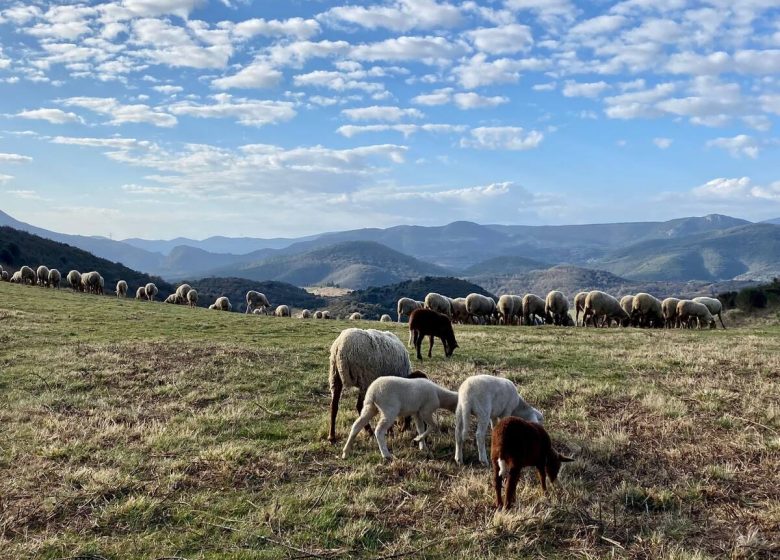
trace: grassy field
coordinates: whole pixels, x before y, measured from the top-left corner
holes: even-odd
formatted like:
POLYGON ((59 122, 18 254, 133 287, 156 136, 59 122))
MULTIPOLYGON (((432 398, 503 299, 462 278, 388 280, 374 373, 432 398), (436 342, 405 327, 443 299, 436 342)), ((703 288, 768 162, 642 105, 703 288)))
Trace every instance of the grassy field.
MULTIPOLYGON (((326 443, 328 346, 347 322, 266 318, 45 290, 0 283, 0 558, 64 558, 90 554, 110 558, 385 558, 570 558, 770 558, 780 554, 780 329, 769 321, 755 327, 701 332, 500 327, 455 327, 460 347, 450 361, 443 358, 440 344, 422 367, 433 379, 452 388, 475 371, 493 373, 513 379, 530 402, 542 410, 556 446, 577 459, 563 467, 559 484, 544 496, 530 469, 518 488, 518 505, 512 512, 495 514, 488 470, 477 466, 473 438, 467 443, 465 468, 453 463, 452 414, 440 413, 443 433, 433 435, 428 455, 416 449, 408 432, 389 439, 396 460, 383 464, 374 441, 361 436, 349 460, 339 458, 346 432, 354 418, 354 389, 345 393, 339 418, 339 446, 326 443)), ((405 325, 388 327, 406 340, 405 325)))

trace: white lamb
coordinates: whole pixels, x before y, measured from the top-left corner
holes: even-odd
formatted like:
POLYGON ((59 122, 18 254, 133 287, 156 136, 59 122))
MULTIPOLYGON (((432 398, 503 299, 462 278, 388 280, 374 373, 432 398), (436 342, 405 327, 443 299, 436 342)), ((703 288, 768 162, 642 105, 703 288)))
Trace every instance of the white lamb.
POLYGON ((510 380, 489 375, 475 375, 465 380, 460 386, 458 392, 458 402, 456 412, 455 440, 456 442, 455 459, 458 464, 463 464, 463 448, 472 413, 477 417, 476 439, 480 462, 484 465, 488 464, 485 442, 485 438, 490 427, 501 418, 509 416, 516 416, 532 422, 543 424, 543 413, 530 405, 519 395, 515 386, 510 380))
POLYGON ((381 414, 380 420, 376 426, 375 435, 382 456, 389 461, 392 457, 387 447, 386 436, 388 430, 398 417, 413 416, 418 435, 414 440, 421 450, 425 450, 425 438, 432 429, 438 427, 432 415, 440 407, 454 412, 458 402, 458 393, 444 388, 427 379, 418 378, 410 379, 399 377, 379 377, 369 386, 361 413, 353 425, 343 450, 342 458, 346 458, 358 433, 367 426, 374 416, 381 414))

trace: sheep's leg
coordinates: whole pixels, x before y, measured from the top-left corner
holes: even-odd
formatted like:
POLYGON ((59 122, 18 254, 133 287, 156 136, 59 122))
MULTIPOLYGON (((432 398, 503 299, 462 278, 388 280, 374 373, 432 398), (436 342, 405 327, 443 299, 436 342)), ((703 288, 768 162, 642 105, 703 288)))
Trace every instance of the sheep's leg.
POLYGON ((432 356, 432 350, 434 342, 434 337, 433 335, 429 335, 429 348, 428 357, 431 358, 432 356))
POLYGON ((722 317, 720 313, 718 313, 718 317, 721 323, 723 329, 725 330, 726 328, 724 323, 723 322, 722 317))
POLYGON ((424 450, 426 446, 425 443, 424 438, 427 433, 426 428, 426 424, 420 414, 415 414, 414 419, 418 436, 413 439, 414 442, 417 442, 420 450, 424 450))
MULTIPOLYGON (((359 415, 363 413, 364 404, 365 392, 361 390, 358 395, 356 407, 359 415)), ((365 429, 369 437, 373 435, 373 431, 370 424, 366 424, 365 429)))
POLYGON ((507 491, 505 507, 508 511, 514 503, 516 495, 516 490, 519 480, 521 468, 514 465, 509 470, 507 485, 507 491))
POLYGON ((418 424, 418 436, 413 440, 421 444, 421 449, 424 449, 424 442, 425 438, 433 429, 437 429, 437 425, 435 420, 433 417, 434 408, 430 410, 421 410, 416 416, 416 418, 420 418, 421 422, 423 422, 425 426, 425 430, 421 433, 420 433, 418 424))
POLYGON ((496 497, 496 508, 500 510, 503 506, 502 494, 503 478, 500 473, 498 461, 494 460, 493 463, 493 472, 494 486, 496 497))
POLYGON ((330 419, 330 427, 328 440, 332 443, 335 443, 336 439, 335 428, 336 419, 339 405, 340 398, 343 388, 343 384, 340 376, 336 375, 332 381, 331 392, 330 419))
POLYGON ((416 351, 416 355, 418 360, 422 360, 421 348, 422 342, 424 337, 420 331, 414 330, 415 334, 414 343, 416 351))
POLYGON ((490 421, 489 417, 479 417, 476 432, 476 438, 480 463, 484 465, 488 464, 485 441, 490 421))
POLYGON ((363 428, 368 425, 372 417, 377 413, 377 409, 373 406, 365 407, 365 408, 356 421, 354 422, 342 453, 342 458, 346 458, 348 454, 351 450, 355 439, 357 435, 361 430, 363 428))
POLYGON ((393 459, 387 447, 386 436, 388 430, 394 421, 394 419, 388 419, 383 415, 380 419, 375 432, 375 437, 381 453, 386 460, 393 459))
POLYGON ((545 494, 547 490, 546 481, 546 473, 545 466, 543 465, 537 465, 537 470, 538 476, 544 493, 545 491, 545 494))

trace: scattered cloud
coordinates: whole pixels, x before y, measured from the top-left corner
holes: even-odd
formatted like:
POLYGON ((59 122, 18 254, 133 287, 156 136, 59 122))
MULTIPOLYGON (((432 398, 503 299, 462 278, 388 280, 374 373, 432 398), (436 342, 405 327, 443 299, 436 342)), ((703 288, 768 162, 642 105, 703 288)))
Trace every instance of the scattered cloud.
POLYGON ((406 118, 420 118, 425 117, 423 113, 417 109, 413 108, 403 108, 391 106, 371 106, 369 107, 355 108, 342 110, 341 114, 353 121, 383 121, 396 122, 406 118))
POLYGON ((0 153, 0 164, 11 163, 28 163, 33 161, 33 157, 18 154, 10 153, 0 153))
POLYGON ((760 149, 759 144, 753 137, 743 134, 732 137, 721 137, 711 140, 706 143, 706 147, 714 147, 726 150, 733 157, 738 158, 744 156, 753 159, 758 158, 760 149))
POLYGON ((519 151, 537 148, 543 139, 543 133, 535 130, 527 131, 520 127, 503 126, 499 127, 481 127, 473 128, 470 132, 470 137, 461 140, 461 147, 470 147, 479 149, 498 150, 512 150, 519 151))
POLYGON ((21 118, 33 120, 44 120, 54 124, 80 123, 84 121, 77 114, 70 112, 65 112, 59 109, 53 108, 40 108, 42 109, 25 110, 18 113, 14 116, 21 118))
POLYGON ((665 150, 669 148, 672 145, 673 141, 671 138, 657 137, 653 139, 653 143, 660 149, 665 150))

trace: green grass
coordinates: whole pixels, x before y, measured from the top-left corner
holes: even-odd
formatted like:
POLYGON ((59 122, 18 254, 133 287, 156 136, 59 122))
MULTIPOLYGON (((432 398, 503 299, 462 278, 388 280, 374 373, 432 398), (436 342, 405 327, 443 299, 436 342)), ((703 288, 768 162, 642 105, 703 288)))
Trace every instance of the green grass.
MULTIPOLYGON (((780 326, 768 323, 724 331, 664 331, 456 326, 460 348, 446 361, 440 345, 422 367, 433 379, 454 389, 469 374, 488 371, 515 380, 526 398, 545 412, 546 424, 557 447, 577 458, 563 467, 559 484, 544 496, 530 469, 518 488, 518 505, 512 512, 495 514, 488 470, 477 466, 472 436, 466 446, 466 468, 453 463, 452 414, 440 413, 443 433, 433 435, 427 454, 418 450, 407 433, 389 439, 396 460, 383 464, 374 441, 360 437, 349 460, 339 459, 342 442, 354 417, 354 389, 346 392, 339 418, 340 446, 327 444, 327 364, 330 343, 349 323, 248 316, 0 283, 0 558, 61 558, 92 554, 114 559, 177 556, 186 558, 407 557, 447 558, 520 557, 763 558, 778 554, 780 526, 780 326)), ((406 325, 382 325, 407 340, 406 325)))

